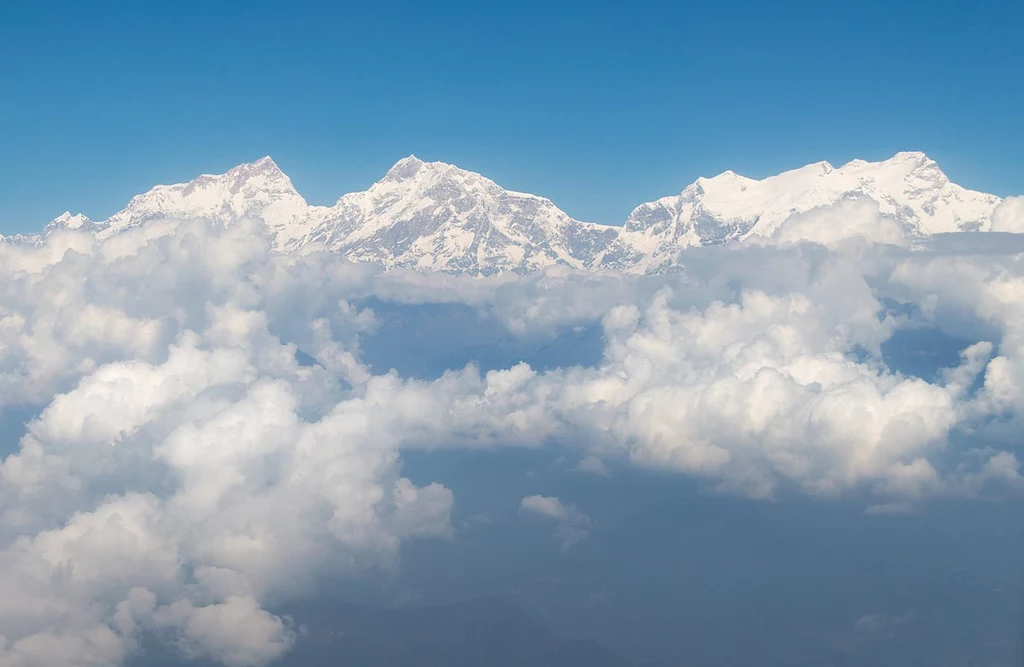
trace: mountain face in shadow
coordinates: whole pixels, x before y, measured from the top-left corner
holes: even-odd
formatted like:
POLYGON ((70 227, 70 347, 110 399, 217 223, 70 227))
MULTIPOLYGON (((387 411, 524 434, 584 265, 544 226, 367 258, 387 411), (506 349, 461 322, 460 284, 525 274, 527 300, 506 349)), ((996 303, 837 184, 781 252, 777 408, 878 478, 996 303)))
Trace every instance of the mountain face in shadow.
POLYGON ((302 630, 295 647, 278 663, 284 667, 325 667, 337 665, 371 665, 381 667, 636 667, 634 663, 593 642, 562 639, 538 621, 512 605, 495 597, 450 605, 395 609, 375 608, 339 602, 309 603, 281 610, 295 620, 302 630))

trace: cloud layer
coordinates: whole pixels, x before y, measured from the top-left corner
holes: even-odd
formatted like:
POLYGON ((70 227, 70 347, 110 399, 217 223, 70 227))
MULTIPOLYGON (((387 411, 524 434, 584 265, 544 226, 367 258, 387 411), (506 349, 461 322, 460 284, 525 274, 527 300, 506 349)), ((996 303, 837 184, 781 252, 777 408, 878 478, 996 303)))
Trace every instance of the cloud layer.
MULTIPOLYGON (((54 233, 41 248, 0 245, 0 398, 4 428, 0 448, 0 666, 118 664, 152 636, 163 637, 173 651, 230 665, 265 665, 296 642, 297 627, 268 611, 277 603, 309 594, 322 576, 345 577, 395 567, 404 540, 454 536, 449 519, 455 497, 440 483, 415 484, 401 475, 403 448, 563 447, 584 471, 613 475, 616 465, 635 465, 695 476, 720 491, 765 499, 796 491, 826 498, 862 493, 874 511, 903 511, 933 495, 973 495, 1022 485, 1015 448, 1024 408, 1024 247, 1015 234, 995 246, 962 233, 911 252, 875 208, 854 200, 789 221, 773 245, 688 250, 681 275, 640 278, 611 273, 584 274, 557 267, 531 276, 463 277, 351 265, 321 252, 285 255, 272 252, 261 225, 247 222, 224 228, 199 222, 159 221, 104 240, 73 232, 54 233), (577 327, 600 326, 604 356, 593 366, 535 369, 524 363, 485 372, 470 364, 421 380, 370 369, 360 346, 384 326, 370 304, 373 299, 416 307, 440 303, 465 304, 515 337, 545 337, 577 327), (964 343, 959 361, 927 379, 906 374, 883 351, 895 332, 936 327, 964 343)), ((552 520, 565 547, 587 535, 588 515, 555 497, 527 496, 520 509, 552 520)), ((1015 231, 1016 201, 1007 199, 995 215, 1006 231, 1015 231)))

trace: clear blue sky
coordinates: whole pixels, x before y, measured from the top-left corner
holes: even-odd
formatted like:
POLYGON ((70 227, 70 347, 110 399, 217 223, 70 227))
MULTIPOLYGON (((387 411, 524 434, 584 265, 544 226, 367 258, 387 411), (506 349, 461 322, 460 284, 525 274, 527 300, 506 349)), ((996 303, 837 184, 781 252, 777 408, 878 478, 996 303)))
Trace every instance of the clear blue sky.
POLYGON ((34 230, 66 208, 102 219, 154 183, 177 182, 271 154, 312 203, 328 203, 344 192, 364 188, 409 152, 481 172, 507 187, 546 195, 575 217, 618 224, 635 204, 678 191, 695 177, 732 169, 756 178, 816 160, 878 159, 900 150, 923 150, 935 158, 955 182, 1002 195, 1024 192, 1024 3, 1018 2, 532 2, 391 2, 383 3, 10 1, 0 6, 0 231, 34 230))

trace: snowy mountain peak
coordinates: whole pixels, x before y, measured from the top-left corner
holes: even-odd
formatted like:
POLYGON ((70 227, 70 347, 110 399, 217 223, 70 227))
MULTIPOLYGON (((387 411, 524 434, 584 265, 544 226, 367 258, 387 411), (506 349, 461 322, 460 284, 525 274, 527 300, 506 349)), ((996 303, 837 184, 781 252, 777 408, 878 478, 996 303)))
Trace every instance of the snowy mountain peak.
POLYGON ((92 221, 87 217, 81 214, 71 214, 70 211, 66 211, 49 223, 55 227, 67 229, 79 229, 91 225, 92 221))
POLYGON ((423 168, 426 163, 418 158, 414 155, 411 155, 398 161, 386 174, 383 180, 396 181, 414 178, 419 171, 423 168))
POLYGON ((887 160, 883 161, 882 164, 905 163, 919 164, 926 163, 934 164, 936 163, 923 152, 919 151, 900 151, 887 160))
POLYGON ((194 192, 202 188, 217 189, 225 189, 233 194, 246 190, 251 194, 266 192, 277 196, 300 197, 288 176, 282 171, 271 157, 266 156, 254 162, 241 164, 220 175, 204 175, 183 185, 163 186, 157 187, 173 190, 181 187, 182 192, 194 192))
POLYGON ((275 231, 282 234, 294 233, 297 219, 304 214, 308 206, 289 179, 268 155, 252 163, 241 164, 221 174, 204 174, 187 183, 155 186, 146 193, 133 197, 125 208, 98 225, 98 234, 103 237, 143 224, 150 220, 161 218, 182 219, 210 219, 229 224, 243 218, 261 218, 275 231))
POLYGON ((104 228, 104 223, 98 223, 94 222, 87 217, 81 214, 72 214, 68 211, 66 211, 45 226, 42 232, 44 236, 57 231, 64 230, 77 230, 95 233, 100 231, 104 228))
POLYGON ((839 168, 846 173, 856 174, 866 180, 878 183, 885 183, 889 187, 899 187, 898 183, 913 183, 916 190, 922 187, 941 187, 951 182, 934 160, 921 151, 900 152, 885 160, 874 163, 858 159, 854 159, 839 168))
POLYGON ((442 162, 426 162, 412 155, 396 163, 385 176, 366 191, 342 196, 333 208, 316 211, 310 232, 296 244, 319 243, 354 260, 379 262, 385 265, 485 273, 534 270, 557 262, 579 267, 587 266, 604 242, 597 239, 616 235, 615 229, 575 221, 546 199, 507 190, 482 175, 442 162))
POLYGON ((936 162, 922 152, 912 152, 910 153, 900 153, 892 159, 894 163, 905 165, 908 169, 908 173, 918 178, 937 183, 945 184, 949 183, 949 179, 936 162))
POLYGON ((276 163, 270 155, 266 155, 252 163, 239 165, 240 166, 235 168, 245 167, 261 169, 268 169, 280 171, 276 163))
POLYGON ((411 155, 397 162, 380 181, 371 186, 369 191, 419 193, 434 199, 453 197, 457 194, 465 195, 471 191, 478 192, 488 191, 497 196, 505 190, 479 173, 462 169, 454 165, 438 161, 427 162, 411 155))
POLYGON ((699 190, 703 193, 707 188, 726 187, 733 185, 741 185, 746 182, 754 180, 743 176, 731 170, 727 170, 712 177, 699 177, 691 184, 685 188, 683 192, 690 190, 699 190))
POLYGON ((747 178, 729 171, 712 178, 699 178, 678 196, 665 198, 637 207, 627 221, 625 231, 648 236, 647 245, 703 245, 719 243, 754 235, 769 236, 791 215, 834 204, 845 198, 861 196, 877 201, 883 214, 895 216, 911 235, 984 228, 999 199, 991 195, 969 191, 951 183, 935 162, 921 152, 901 152, 882 162, 851 161, 837 169, 827 162, 814 163, 759 180, 747 178))
MULTIPOLYGON (((757 180, 729 170, 712 177, 700 177, 677 194, 637 206, 621 228, 576 221, 545 198, 507 190, 488 178, 443 162, 426 162, 413 155, 403 158, 366 191, 344 195, 332 206, 310 206, 295 189, 290 179, 269 156, 237 166, 221 174, 206 174, 186 183, 157 186, 131 200, 124 210, 99 223, 66 211, 47 226, 43 235, 62 229, 90 231, 103 237, 162 218, 181 219, 207 218, 229 225, 245 217, 265 220, 278 250, 289 251, 316 244, 354 261, 374 261, 389 267, 407 267, 484 274, 506 271, 526 272, 554 264, 645 273, 677 270, 680 252, 688 247, 777 238, 781 225, 794 216, 856 200, 875 202, 881 215, 896 221, 896 238, 962 230, 988 230, 999 197, 964 189, 950 182, 935 162, 922 152, 902 152, 879 162, 852 160, 837 168, 824 160, 757 180)), ((843 215, 831 215, 814 224, 846 225, 843 215)), ((845 238, 847 230, 815 238, 845 238)))

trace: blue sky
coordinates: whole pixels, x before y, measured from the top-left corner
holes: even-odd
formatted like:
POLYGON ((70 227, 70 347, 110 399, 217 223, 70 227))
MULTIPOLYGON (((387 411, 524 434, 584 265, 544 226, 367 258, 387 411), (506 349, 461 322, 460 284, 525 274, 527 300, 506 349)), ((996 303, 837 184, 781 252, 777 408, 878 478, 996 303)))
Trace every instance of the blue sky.
POLYGON ((880 159, 900 150, 923 150, 935 158, 955 182, 1002 195, 1024 193, 1024 87, 1015 80, 1024 66, 1021 3, 912 2, 784 3, 551 2, 472 3, 441 0, 430 3, 249 3, 21 2, 0 5, 0 107, 0 231, 34 230, 67 208, 100 219, 119 209, 130 196, 159 182, 177 182, 271 154, 312 203, 328 203, 344 192, 364 188, 409 152, 482 172, 507 187, 548 196, 577 218, 619 224, 635 204, 678 191, 695 177, 732 169, 756 178, 823 158, 838 164, 854 157, 880 159))

